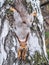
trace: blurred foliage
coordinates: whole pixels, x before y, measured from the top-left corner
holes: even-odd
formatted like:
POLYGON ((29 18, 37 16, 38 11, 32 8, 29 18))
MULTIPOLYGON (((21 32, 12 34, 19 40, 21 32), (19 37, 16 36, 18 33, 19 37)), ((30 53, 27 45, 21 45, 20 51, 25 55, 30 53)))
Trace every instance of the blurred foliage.
POLYGON ((48 50, 49 48, 49 32, 45 32, 46 40, 46 46, 48 50))
POLYGON ((47 49, 48 58, 49 60, 49 49, 47 49))
POLYGON ((47 38, 49 38, 49 31, 47 32, 45 32, 46 39, 47 38))
MULTIPOLYGON (((49 4, 45 6, 44 5, 45 11, 46 9, 48 13, 49 9, 49 4)), ((39 0, 42 2, 40 3, 45 3, 47 1, 49 1, 49 0, 39 0)), ((44 9, 43 8, 43 10, 44 10, 44 9)))
POLYGON ((39 54, 40 53, 36 51, 34 57, 33 56, 34 64, 35 65, 45 65, 43 64, 47 65, 48 63, 45 57, 39 54))
POLYGON ((47 49, 48 59, 49 57, 49 31, 47 32, 45 32, 46 40, 46 45, 47 49))
MULTIPOLYGON (((45 38, 47 50, 48 56, 49 59, 49 28, 48 31, 46 30, 45 34, 46 40, 45 38)), ((45 8, 41 10, 47 12, 42 14, 45 15, 47 17, 48 16, 47 13, 49 13, 49 4, 43 7, 45 8)), ((43 3, 46 1, 49 1, 47 0, 40 0, 42 4, 43 3)), ((47 22, 49 22, 48 20, 47 22)), ((47 27, 47 24, 46 25, 47 27)), ((49 27, 49 26, 48 25, 48 27, 49 27)))
POLYGON ((26 59, 26 63, 30 63, 30 65, 33 61, 33 65, 48 65, 48 64, 47 60, 44 56, 40 55, 40 53, 36 51, 33 57, 30 56, 31 60, 26 59))

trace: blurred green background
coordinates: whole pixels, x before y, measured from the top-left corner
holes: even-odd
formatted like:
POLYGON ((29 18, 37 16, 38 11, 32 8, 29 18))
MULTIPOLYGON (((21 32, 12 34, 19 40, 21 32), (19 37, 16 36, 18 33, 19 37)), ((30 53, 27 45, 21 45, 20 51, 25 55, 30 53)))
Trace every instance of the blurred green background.
MULTIPOLYGON (((45 25, 44 23, 45 27, 45 39, 46 45, 48 56, 49 59, 49 3, 48 5, 44 5, 43 10, 41 7, 43 18, 44 16, 44 21, 45 25)), ((47 1, 49 0, 40 0, 42 4, 43 3, 47 1)))

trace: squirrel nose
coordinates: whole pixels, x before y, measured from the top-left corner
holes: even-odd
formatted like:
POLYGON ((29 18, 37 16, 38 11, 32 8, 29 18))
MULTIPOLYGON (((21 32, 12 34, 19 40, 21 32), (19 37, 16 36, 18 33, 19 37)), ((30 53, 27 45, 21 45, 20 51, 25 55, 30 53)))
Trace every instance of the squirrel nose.
POLYGON ((26 24, 26 22, 24 20, 22 23, 26 24))

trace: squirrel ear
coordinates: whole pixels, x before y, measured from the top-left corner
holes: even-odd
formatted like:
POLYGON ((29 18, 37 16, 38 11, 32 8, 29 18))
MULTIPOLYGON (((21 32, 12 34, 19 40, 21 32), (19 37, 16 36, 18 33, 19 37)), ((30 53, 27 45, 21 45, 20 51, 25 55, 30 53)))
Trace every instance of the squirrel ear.
POLYGON ((26 42, 27 42, 29 36, 29 32, 26 37, 25 43, 26 42))
POLYGON ((18 36, 16 35, 17 38, 19 43, 21 43, 21 42, 18 36))

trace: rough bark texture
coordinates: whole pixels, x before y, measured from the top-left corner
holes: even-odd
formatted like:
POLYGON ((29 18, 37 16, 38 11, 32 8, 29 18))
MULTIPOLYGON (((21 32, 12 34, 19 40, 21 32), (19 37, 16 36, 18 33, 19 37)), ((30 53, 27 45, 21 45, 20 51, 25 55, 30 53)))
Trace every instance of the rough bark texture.
POLYGON ((15 3, 15 9, 17 10, 12 10, 9 8, 13 7, 8 3, 10 3, 8 0, 8 2, 5 6, 1 7, 1 13, 0 11, 1 16, 0 14, 1 18, 0 19, 1 20, 0 24, 1 22, 0 29, 0 52, 1 60, 0 64, 3 65, 26 65, 24 64, 29 65, 29 64, 32 65, 36 63, 37 63, 36 59, 38 58, 34 59, 33 57, 37 57, 33 55, 37 54, 35 52, 37 51, 38 52, 37 55, 39 52, 39 56, 40 55, 46 59, 47 59, 47 55, 45 45, 45 36, 44 31, 45 33, 44 28, 43 19, 40 8, 40 1, 39 0, 33 1, 35 0, 31 1, 33 0, 26 1, 27 4, 31 3, 31 5, 33 9, 31 13, 29 14, 28 9, 27 11, 27 6, 26 8, 22 1, 24 0, 16 0, 15 3), (19 38, 21 41, 24 41, 28 33, 29 33, 29 36, 27 40, 27 48, 28 48, 26 60, 25 61, 18 59, 18 54, 17 56, 18 50, 20 46, 19 42, 16 36, 17 34, 19 38), (36 11, 37 12, 37 16, 34 17, 33 15, 30 15, 33 11, 36 11), (35 60, 35 63, 34 62, 35 60))

